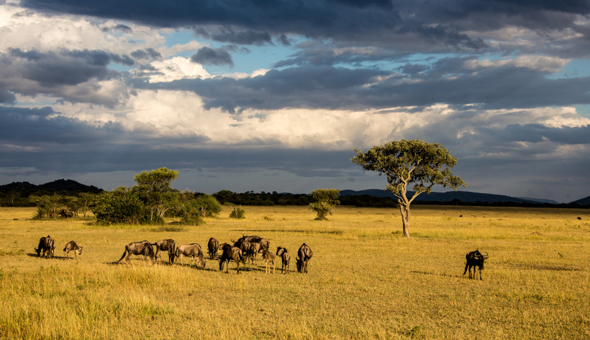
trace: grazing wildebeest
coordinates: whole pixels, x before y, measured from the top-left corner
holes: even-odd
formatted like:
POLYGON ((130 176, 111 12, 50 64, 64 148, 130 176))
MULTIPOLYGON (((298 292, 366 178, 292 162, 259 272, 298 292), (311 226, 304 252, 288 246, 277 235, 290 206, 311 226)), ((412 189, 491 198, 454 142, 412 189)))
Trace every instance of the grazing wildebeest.
POLYGON ((241 248, 244 256, 249 252, 250 245, 254 243, 259 244, 258 253, 265 249, 269 250, 270 243, 267 239, 256 236, 244 236, 236 241, 232 241, 235 247, 241 248))
POLYGON ((260 243, 250 243, 249 247, 247 251, 247 258, 249 258, 252 264, 256 264, 255 263, 257 256, 258 253, 260 249, 260 243))
POLYGON ((39 257, 41 256, 41 252, 43 252, 43 257, 49 258, 54 256, 54 248, 55 250, 54 241, 56 240, 52 239, 49 235, 46 237, 42 237, 39 242, 39 244, 37 248, 35 248, 35 251, 39 257))
POLYGON ((201 269, 205 268, 206 262, 200 245, 196 243, 187 244, 179 245, 176 249, 176 257, 178 257, 181 266, 183 265, 182 261, 183 255, 186 256, 192 257, 193 262, 194 262, 196 267, 201 269))
POLYGON ((265 273, 269 273, 270 271, 269 262, 272 263, 273 267, 273 275, 275 272, 275 267, 276 269, 275 262, 275 255, 267 251, 269 250, 265 249, 262 252, 262 256, 265 262, 265 273))
POLYGON ((244 264, 245 264, 248 257, 248 253, 250 248, 251 243, 243 238, 241 238, 237 241, 231 240, 233 244, 233 247, 239 248, 241 251, 241 259, 244 264))
POLYGON ((224 243, 220 245, 222 252, 221 258, 219 260, 220 267, 220 271, 222 271, 225 264, 226 272, 228 274, 229 266, 229 261, 234 260, 237 265, 237 274, 239 274, 239 264, 242 259, 242 251, 240 248, 231 246, 230 244, 224 243))
POLYGON ((297 264, 296 262, 298 272, 302 272, 307 273, 307 270, 308 262, 311 258, 313 255, 313 253, 310 247, 304 243, 303 243, 299 249, 298 252, 297 264))
POLYGON ((219 249, 219 241, 214 238, 212 236, 208 242, 208 252, 211 260, 215 259, 215 255, 216 256, 219 249))
POLYGON ((276 255, 281 257, 282 261, 282 273, 285 274, 289 272, 290 255, 287 250, 288 249, 279 246, 277 249, 276 255))
POLYGON ((157 262, 158 257, 160 258, 160 262, 162 262, 162 260, 161 255, 163 251, 167 251, 168 253, 169 259, 169 263, 173 263, 174 261, 176 247, 175 249, 175 244, 174 240, 170 239, 166 239, 158 241, 152 245, 156 246, 156 250, 155 257, 157 262))
POLYGON ((152 264, 155 260, 155 256, 152 245, 149 241, 146 240, 138 242, 131 242, 125 246, 125 250, 121 258, 116 262, 120 262, 127 254, 127 258, 126 260, 129 265, 130 259, 131 255, 142 255, 143 260, 145 261, 147 256, 151 260, 152 264))
POLYGON ((71 241, 67 243, 64 248, 63 251, 66 252, 66 256, 69 260, 69 253, 70 251, 74 251, 75 257, 77 261, 77 255, 81 255, 82 253, 83 247, 78 246, 75 241, 71 241))
POLYGON ((476 267, 479 269, 480 279, 481 281, 482 279, 481 271, 484 269, 484 260, 488 259, 487 252, 485 256, 478 251, 480 250, 476 250, 466 254, 466 262, 465 269, 463 275, 469 270, 469 279, 475 279, 476 267), (471 269, 473 266, 473 274, 472 276, 471 269))

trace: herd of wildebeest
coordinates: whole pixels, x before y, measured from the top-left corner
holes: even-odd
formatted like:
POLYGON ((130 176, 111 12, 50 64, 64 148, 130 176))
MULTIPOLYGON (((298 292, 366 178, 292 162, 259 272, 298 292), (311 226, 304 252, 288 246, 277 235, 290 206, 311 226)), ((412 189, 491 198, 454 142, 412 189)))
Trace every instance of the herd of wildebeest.
MULTIPOLYGON (((278 246, 275 255, 269 251, 270 245, 269 240, 258 236, 244 236, 236 241, 232 240, 233 245, 226 243, 220 244, 215 238, 211 237, 208 242, 208 254, 210 260, 219 259, 219 270, 229 272, 229 263, 232 259, 237 264, 237 273, 239 274, 240 263, 246 264, 249 259, 254 265, 259 253, 265 262, 265 273, 270 273, 270 267, 272 263, 274 275, 275 269, 275 259, 277 255, 281 260, 283 274, 288 273, 291 256, 285 247, 278 246), (223 253, 218 256, 219 249, 223 253)), ((131 255, 141 255, 144 261, 150 260, 154 264, 159 258, 162 263, 162 253, 167 250, 170 264, 174 263, 177 258, 182 266, 183 256, 190 257, 197 268, 204 269, 206 265, 205 257, 201 247, 198 243, 184 244, 176 246, 175 241, 171 239, 165 239, 152 243, 146 240, 138 242, 132 242, 126 245, 123 255, 116 263, 121 261, 127 256, 126 260, 129 265, 131 255), (154 245, 157 250, 154 252, 154 245)), ((488 256, 483 254, 478 250, 466 253, 466 263, 463 275, 469 272, 469 279, 476 279, 476 269, 479 269, 479 276, 482 281, 481 272, 484 268, 484 263, 488 256)), ((303 243, 298 250, 298 257, 296 261, 298 273, 308 273, 308 261, 313 257, 313 252, 307 244, 303 243)), ((39 257, 54 257, 55 240, 49 236, 40 238, 39 244, 35 251, 39 257)), ((65 258, 69 258, 69 252, 73 251, 77 261, 77 255, 81 255, 83 247, 77 245, 75 241, 70 241, 64 246, 65 258)))
MULTIPOLYGON (((240 273, 240 263, 246 264, 248 260, 254 265, 260 253, 265 263, 265 272, 270 274, 270 265, 273 265, 273 275, 276 268, 274 259, 278 256, 281 261, 283 274, 288 273, 291 256, 285 247, 278 246, 276 255, 269 252, 270 244, 269 240, 258 236, 244 236, 236 241, 232 240, 232 244, 224 243, 220 244, 215 238, 211 237, 208 242, 208 250, 209 260, 219 260, 219 271, 229 272, 229 263, 232 259, 237 264, 237 273, 240 273), (218 256, 220 249, 222 254, 218 256)), ((152 243, 146 240, 138 242, 132 242, 126 245, 122 257, 116 262, 118 263, 126 257, 127 264, 129 264, 131 255, 141 255, 144 261, 150 260, 152 264, 157 263, 158 259, 162 262, 162 252, 168 252, 168 261, 171 265, 178 260, 182 266, 183 256, 190 257, 197 268, 204 269, 206 265, 205 257, 201 247, 198 243, 176 245, 173 239, 165 239, 152 243)), ((299 248, 296 262, 298 273, 308 273, 308 261, 313 257, 313 252, 307 244, 303 243, 299 248)), ((49 236, 40 238, 39 244, 35 251, 39 257, 49 258, 54 256, 55 240, 49 236)), ((82 252, 83 247, 77 245, 75 241, 70 241, 64 246, 65 258, 70 258, 69 253, 73 251, 76 259, 82 252)))

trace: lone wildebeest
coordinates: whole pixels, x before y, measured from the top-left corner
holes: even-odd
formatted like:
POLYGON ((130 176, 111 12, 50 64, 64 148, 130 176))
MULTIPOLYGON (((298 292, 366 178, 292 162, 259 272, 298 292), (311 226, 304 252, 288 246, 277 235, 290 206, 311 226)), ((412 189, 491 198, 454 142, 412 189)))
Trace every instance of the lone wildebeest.
POLYGON ((83 247, 78 246, 75 241, 71 241, 67 243, 64 248, 63 251, 66 252, 66 256, 69 260, 69 253, 70 251, 74 251, 75 257, 77 261, 77 255, 81 255, 82 253, 83 247))
POLYGON ((116 262, 120 262, 127 254, 127 258, 126 260, 129 265, 131 255, 142 255, 143 260, 145 261, 147 256, 151 260, 152 264, 155 260, 155 256, 154 251, 152 245, 149 241, 146 240, 138 242, 131 242, 125 246, 125 250, 121 258, 116 262))
POLYGON ((56 240, 52 239, 49 235, 46 237, 42 237, 39 242, 39 244, 37 248, 35 248, 35 252, 37 253, 38 257, 41 257, 41 252, 43 252, 43 257, 49 258, 54 256, 54 248, 55 250, 54 241, 56 240))
POLYGON ((484 269, 484 262, 488 257, 487 252, 485 256, 478 251, 480 250, 476 250, 466 254, 466 262, 465 269, 463 275, 469 270, 469 279, 475 279, 476 267, 479 269, 480 279, 481 281, 482 279, 481 271, 484 269), (471 269, 473 266, 473 274, 472 276, 471 269))
POLYGON ((313 255, 313 253, 310 247, 304 243, 303 243, 299 249, 298 252, 297 264, 296 262, 298 272, 302 272, 307 273, 307 270, 308 262, 311 258, 313 255))
POLYGON ((276 269, 275 262, 275 255, 267 251, 269 250, 265 249, 262 252, 262 256, 265 262, 265 273, 269 273, 270 271, 269 262, 272 263, 273 267, 273 275, 275 272, 275 267, 276 269))
POLYGON ((152 245, 156 246, 156 252, 155 254, 156 262, 159 256, 160 262, 162 262, 162 255, 161 255, 163 251, 167 251, 168 253, 169 259, 169 263, 173 263, 174 262, 175 254, 175 244, 174 240, 170 239, 166 239, 158 241, 152 245))
POLYGON ((192 257, 193 262, 194 262, 196 267, 201 269, 205 268, 206 262, 200 245, 196 243, 188 244, 179 245, 176 250, 176 257, 178 257, 181 265, 183 265, 182 261, 183 255, 186 256, 192 257))
POLYGON ((290 255, 287 250, 288 249, 279 246, 277 249, 276 255, 281 257, 282 261, 282 273, 285 274, 289 272, 290 255))
POLYGON ((213 260, 217 254, 217 253, 219 249, 219 242, 215 238, 211 237, 208 242, 208 253, 210 257, 211 260, 213 260))
POLYGON ((226 272, 228 274, 229 266, 229 261, 234 260, 237 265, 237 274, 239 274, 239 264, 242 260, 242 251, 240 248, 231 246, 230 244, 224 243, 220 245, 222 252, 221 258, 219 260, 220 267, 220 271, 222 271, 225 264, 226 272))

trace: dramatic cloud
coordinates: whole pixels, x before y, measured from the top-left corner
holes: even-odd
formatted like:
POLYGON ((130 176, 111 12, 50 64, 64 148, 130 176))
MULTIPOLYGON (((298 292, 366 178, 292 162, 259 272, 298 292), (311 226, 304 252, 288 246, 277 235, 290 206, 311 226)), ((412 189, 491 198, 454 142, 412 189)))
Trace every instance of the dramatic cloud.
POLYGON ((455 171, 469 183, 468 190, 570 201, 587 196, 590 138, 590 1, 552 1, 457 0, 426 2, 407 0, 304 0, 300 1, 206 0, 196 4, 184 1, 0 0, 0 182, 19 180, 53 180, 52 176, 77 178, 110 189, 132 179, 133 172, 164 166, 181 169, 181 186, 211 192, 223 189, 307 192, 325 186, 347 189, 383 188, 384 179, 364 173, 350 162, 353 148, 365 149, 392 140, 416 138, 441 143, 460 159, 455 171))
POLYGON ((206 47, 202 47, 204 48, 199 49, 196 54, 191 57, 191 62, 192 62, 204 65, 226 65, 233 66, 233 62, 230 54, 226 51, 222 49, 213 49, 206 47))

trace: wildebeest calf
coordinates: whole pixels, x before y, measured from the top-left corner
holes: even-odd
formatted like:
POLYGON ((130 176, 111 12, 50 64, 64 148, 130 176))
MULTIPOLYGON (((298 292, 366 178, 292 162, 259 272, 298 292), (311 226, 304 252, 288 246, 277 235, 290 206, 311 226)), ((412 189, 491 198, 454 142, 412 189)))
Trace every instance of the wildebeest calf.
POLYGON ((41 256, 41 252, 43 252, 43 257, 49 258, 54 256, 54 248, 55 250, 54 241, 56 240, 52 239, 49 235, 46 237, 42 237, 39 242, 38 248, 34 248, 39 258, 41 256))
POLYGON ((219 266, 221 272, 225 264, 226 272, 227 274, 229 271, 229 261, 234 260, 237 265, 237 274, 239 274, 239 264, 242 260, 242 251, 239 247, 234 247, 226 243, 220 245, 222 252, 221 258, 219 260, 220 268, 219 266))
POLYGON ((466 262, 465 269, 463 275, 469 270, 469 279, 475 279, 476 267, 479 269, 480 279, 482 281, 482 276, 481 272, 484 268, 484 262, 488 257, 486 252, 485 256, 478 251, 480 250, 476 250, 466 254, 466 262), (471 269, 473 266, 473 274, 472 276, 471 269))
POLYGON ((208 253, 211 260, 215 259, 215 255, 216 256, 219 249, 219 242, 215 238, 211 237, 208 242, 208 253))
POLYGON ((143 260, 145 261, 146 257, 150 259, 152 263, 152 265, 155 260, 155 256, 152 245, 149 241, 146 240, 138 242, 131 242, 125 246, 125 250, 121 258, 116 262, 120 262, 127 254, 127 258, 126 260, 129 265, 130 259, 131 255, 142 255, 143 260))
POLYGON ((272 263, 273 267, 273 275, 275 272, 275 255, 269 252, 268 251, 267 249, 263 249, 262 254, 262 256, 265 262, 265 273, 269 273, 270 271, 269 262, 272 263))
POLYGON ((182 261, 183 255, 186 256, 192 257, 193 262, 194 262, 196 267, 201 269, 205 268, 206 262, 200 245, 196 243, 188 244, 179 245, 176 250, 176 255, 179 259, 181 265, 183 265, 182 261))
POLYGON ((296 262, 298 272, 302 272, 307 273, 307 270, 308 262, 311 258, 313 255, 313 253, 310 247, 304 243, 303 243, 299 249, 298 252, 297 264, 296 262))
POLYGON ((75 241, 71 241, 67 243, 64 248, 63 251, 66 252, 66 256, 69 260, 69 253, 70 251, 74 251, 75 257, 77 261, 77 255, 81 255, 82 253, 83 247, 78 246, 75 241))
POLYGON ((170 239, 166 239, 158 241, 152 245, 156 246, 156 252, 155 254, 156 262, 159 256, 160 262, 162 262, 162 260, 161 255, 163 251, 167 251, 168 253, 169 259, 169 263, 173 263, 174 261, 176 247, 175 249, 175 244, 174 240, 170 239))
POLYGON ((282 261, 282 273, 285 274, 289 272, 290 255, 287 250, 288 249, 279 246, 277 249, 276 255, 281 257, 282 261))

